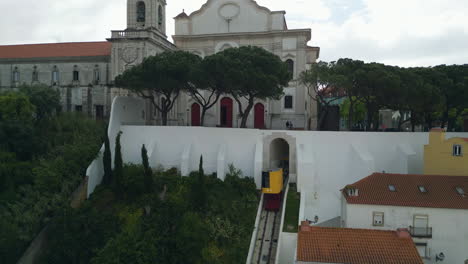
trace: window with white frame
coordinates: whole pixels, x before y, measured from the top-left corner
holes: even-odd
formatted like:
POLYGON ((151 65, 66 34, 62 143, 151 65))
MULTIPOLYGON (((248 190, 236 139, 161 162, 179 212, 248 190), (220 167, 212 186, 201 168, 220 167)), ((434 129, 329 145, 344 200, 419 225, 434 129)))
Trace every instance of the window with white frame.
POLYGON ((383 226, 384 224, 384 213, 382 212, 373 212, 373 226, 383 226))
POLYGON ((454 145, 453 148, 453 156, 457 156, 458 157, 463 155, 462 150, 462 146, 460 145, 454 145))
POLYGON ((416 228, 420 228, 425 229, 423 228, 428 228, 428 216, 426 215, 415 215, 414 218, 414 227, 416 228))
POLYGON ((292 95, 286 95, 284 98, 284 109, 293 109, 294 106, 293 97, 292 95))
POLYGON ((428 250, 427 243, 415 243, 415 245, 421 258, 427 258, 428 256, 428 250))

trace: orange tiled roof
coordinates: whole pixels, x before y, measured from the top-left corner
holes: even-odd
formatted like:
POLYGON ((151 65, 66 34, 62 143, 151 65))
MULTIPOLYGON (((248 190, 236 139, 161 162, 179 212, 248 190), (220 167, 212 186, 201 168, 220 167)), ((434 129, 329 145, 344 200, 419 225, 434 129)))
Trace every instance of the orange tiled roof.
POLYGON ((349 186, 358 189, 358 196, 348 196, 344 188, 343 193, 348 203, 353 204, 362 204, 385 205, 400 206, 421 207, 440 208, 463 209, 468 209, 468 176, 449 176, 427 175, 413 175, 393 174, 375 173, 349 186), (461 196, 456 189, 458 187, 462 188, 466 194, 461 196), (389 190, 389 185, 394 185, 396 189, 395 193, 389 190), (419 186, 424 186, 427 191, 424 193, 419 190, 419 186))
POLYGON ((39 58, 62 57, 81 57, 104 56, 111 56, 111 42, 77 42, 75 43, 62 43, 42 44, 12 45, 0 46, 0 59, 10 59, 39 58))
POLYGON ((412 240, 407 231, 387 231, 360 229, 309 227, 306 227, 302 227, 298 234, 297 255, 297 260, 306 262, 361 264, 422 264, 423 262, 412 240))

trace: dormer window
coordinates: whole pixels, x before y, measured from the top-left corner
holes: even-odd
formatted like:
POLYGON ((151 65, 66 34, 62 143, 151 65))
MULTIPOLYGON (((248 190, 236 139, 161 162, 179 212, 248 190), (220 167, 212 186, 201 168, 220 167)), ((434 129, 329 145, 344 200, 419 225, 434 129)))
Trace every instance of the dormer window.
POLYGON ((396 188, 395 185, 388 185, 388 188, 390 192, 396 192, 396 188))
POLYGON ((349 187, 346 187, 346 192, 349 197, 357 197, 359 194, 359 190, 356 188, 351 186, 347 186, 349 187))
POLYGON ((464 196, 465 194, 465 192, 462 187, 456 187, 456 192, 460 195, 464 196))
POLYGON ((453 156, 460 157, 463 155, 462 150, 462 146, 460 145, 454 145, 453 148, 453 156))
POLYGON ((139 1, 137 4, 137 22, 141 22, 144 23, 146 19, 146 7, 144 2, 143 1, 139 1))
POLYGON ((427 193, 428 192, 426 188, 423 186, 418 186, 419 191, 422 193, 427 193))

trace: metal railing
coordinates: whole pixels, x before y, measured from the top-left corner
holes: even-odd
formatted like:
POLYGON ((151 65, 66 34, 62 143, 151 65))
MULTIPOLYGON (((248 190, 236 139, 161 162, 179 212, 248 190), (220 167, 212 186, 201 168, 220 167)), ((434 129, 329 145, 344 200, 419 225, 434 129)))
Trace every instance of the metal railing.
POLYGON ((432 238, 432 227, 416 227, 410 226, 409 229, 411 236, 421 238, 432 238))

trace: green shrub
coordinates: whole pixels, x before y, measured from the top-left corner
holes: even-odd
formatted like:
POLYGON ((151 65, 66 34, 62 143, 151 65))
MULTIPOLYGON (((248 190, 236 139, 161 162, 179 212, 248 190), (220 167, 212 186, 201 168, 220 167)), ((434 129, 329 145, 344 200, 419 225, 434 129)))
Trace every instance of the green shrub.
POLYGON ((130 164, 126 164, 123 168, 122 178, 121 182, 121 186, 124 193, 130 197, 134 197, 145 192, 146 187, 145 186, 145 178, 144 174, 145 174, 143 166, 139 165, 130 164))

